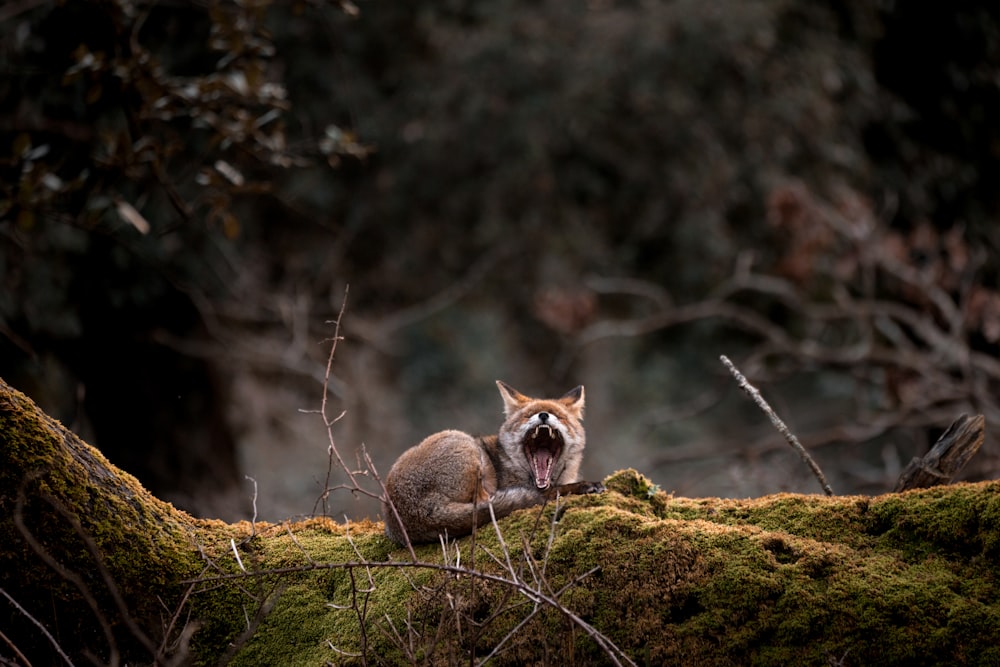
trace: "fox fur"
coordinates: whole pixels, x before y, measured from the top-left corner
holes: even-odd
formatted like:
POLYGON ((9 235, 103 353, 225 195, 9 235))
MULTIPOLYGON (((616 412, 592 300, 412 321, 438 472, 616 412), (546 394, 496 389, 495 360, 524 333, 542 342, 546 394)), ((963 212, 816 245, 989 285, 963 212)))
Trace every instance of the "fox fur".
POLYGON ((538 505, 559 495, 593 493, 605 490, 602 484, 578 481, 585 444, 585 432, 583 427, 584 387, 579 386, 557 399, 538 399, 527 397, 501 381, 497 383, 504 405, 505 418, 497 435, 477 437, 455 430, 445 430, 432 435, 402 454, 390 470, 385 480, 386 496, 383 507, 386 534, 399 544, 436 541, 439 535, 454 537, 465 535, 490 520, 490 505, 497 519, 516 510, 538 505))

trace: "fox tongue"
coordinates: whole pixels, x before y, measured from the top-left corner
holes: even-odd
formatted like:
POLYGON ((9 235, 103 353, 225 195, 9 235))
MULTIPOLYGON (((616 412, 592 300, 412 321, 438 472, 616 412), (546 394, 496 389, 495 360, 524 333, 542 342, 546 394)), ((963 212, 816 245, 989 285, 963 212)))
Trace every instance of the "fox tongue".
POLYGON ((551 451, 540 449, 532 453, 530 458, 533 466, 536 485, 539 489, 544 489, 549 487, 553 459, 551 451))

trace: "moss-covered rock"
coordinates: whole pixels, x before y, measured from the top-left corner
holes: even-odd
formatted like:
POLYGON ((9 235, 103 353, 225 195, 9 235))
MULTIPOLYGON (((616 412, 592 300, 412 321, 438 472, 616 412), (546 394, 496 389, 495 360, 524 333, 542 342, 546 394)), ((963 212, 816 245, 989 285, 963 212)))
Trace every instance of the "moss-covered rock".
POLYGON ((55 652, 25 614, 45 624, 64 651, 148 663, 158 654, 203 663, 232 658, 236 664, 361 664, 376 658, 388 663, 448 664, 490 657, 490 664, 603 664, 618 660, 648 664, 999 664, 994 638, 1000 619, 997 579, 1000 538, 1000 483, 962 484, 877 497, 831 497, 782 494, 749 500, 672 498, 632 469, 608 477, 606 494, 568 498, 542 508, 519 512, 454 543, 416 547, 415 557, 383 536, 380 522, 341 524, 323 518, 284 524, 230 524, 196 520, 159 501, 15 391, 0 382, 0 586, 26 610, 4 607, 3 624, 19 630, 17 646, 41 664, 55 652))

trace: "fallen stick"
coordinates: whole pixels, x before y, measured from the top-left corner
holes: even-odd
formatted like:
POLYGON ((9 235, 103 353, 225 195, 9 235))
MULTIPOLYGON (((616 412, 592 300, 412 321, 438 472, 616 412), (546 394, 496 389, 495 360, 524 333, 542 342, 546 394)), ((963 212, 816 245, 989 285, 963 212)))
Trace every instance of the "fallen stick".
POLYGON ((797 438, 774 411, 761 395, 759 391, 752 385, 748 381, 729 359, 725 355, 721 355, 720 359, 737 381, 741 389, 751 397, 758 406, 768 416, 772 423, 788 442, 799 454, 802 459, 809 467, 820 483, 826 495, 833 497, 834 493, 818 465, 801 444, 797 438))

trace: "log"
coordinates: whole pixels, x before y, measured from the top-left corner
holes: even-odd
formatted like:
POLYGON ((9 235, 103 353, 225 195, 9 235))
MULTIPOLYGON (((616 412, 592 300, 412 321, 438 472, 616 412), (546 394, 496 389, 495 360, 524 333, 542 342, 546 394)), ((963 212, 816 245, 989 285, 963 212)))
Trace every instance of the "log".
POLYGON ((994 636, 1000 620, 1000 483, 957 484, 873 497, 782 494, 747 500, 677 498, 664 492, 632 469, 607 477, 608 491, 522 511, 457 542, 416 547, 417 561, 383 536, 381 522, 336 523, 324 517, 279 524, 198 520, 158 500, 18 392, 0 382, 0 655, 7 664, 370 664, 688 664, 998 664, 1000 657, 994 636))
MULTIPOLYGON (((135 478, 114 467, 99 452, 35 406, 29 399, 0 380, 0 590, 5 600, 0 600, 0 646, 22 656, 21 663, 58 664, 92 661, 107 664, 166 662, 168 656, 188 655, 193 627, 176 610, 190 613, 203 603, 212 605, 217 595, 208 595, 192 604, 181 604, 192 592, 180 582, 199 575, 207 565, 201 551, 213 551, 225 534, 240 534, 239 527, 231 528, 217 522, 198 520, 149 494, 135 478)), ((232 633, 232 623, 199 613, 204 642, 220 641, 232 633)))

